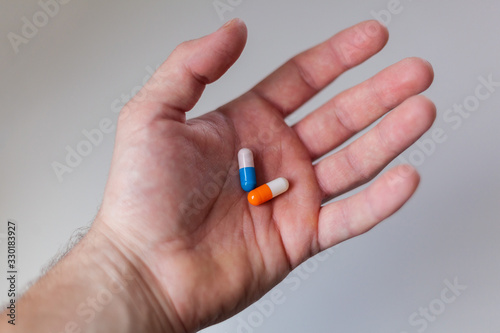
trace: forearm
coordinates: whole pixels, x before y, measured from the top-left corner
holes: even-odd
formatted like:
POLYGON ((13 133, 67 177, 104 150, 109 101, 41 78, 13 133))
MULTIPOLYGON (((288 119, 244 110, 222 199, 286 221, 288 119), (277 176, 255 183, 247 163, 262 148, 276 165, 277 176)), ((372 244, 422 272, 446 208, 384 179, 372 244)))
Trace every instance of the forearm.
POLYGON ((104 332, 176 332, 161 307, 157 306, 154 295, 135 267, 101 234, 91 231, 70 253, 45 276, 38 281, 18 302, 16 325, 7 324, 6 313, 1 314, 0 332, 45 332, 49 333, 104 332))

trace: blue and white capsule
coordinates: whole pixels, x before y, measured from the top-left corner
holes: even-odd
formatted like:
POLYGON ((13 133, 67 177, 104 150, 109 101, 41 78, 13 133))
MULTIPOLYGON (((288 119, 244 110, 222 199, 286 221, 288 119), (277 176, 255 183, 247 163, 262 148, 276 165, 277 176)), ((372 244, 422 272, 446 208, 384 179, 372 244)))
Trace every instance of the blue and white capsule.
POLYGON ((253 155, 252 151, 246 148, 242 148, 238 153, 239 170, 240 178, 240 182, 241 186, 244 191, 249 192, 256 188, 256 176, 253 155))

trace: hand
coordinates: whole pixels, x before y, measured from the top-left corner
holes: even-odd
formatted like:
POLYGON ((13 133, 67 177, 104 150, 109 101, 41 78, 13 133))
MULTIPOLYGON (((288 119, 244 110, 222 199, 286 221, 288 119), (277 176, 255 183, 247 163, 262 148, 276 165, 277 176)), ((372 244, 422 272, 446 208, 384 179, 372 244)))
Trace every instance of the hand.
POLYGON ((231 102, 201 117, 187 121, 185 115, 197 102, 206 85, 218 79, 238 59, 246 41, 246 27, 240 20, 233 20, 213 34, 181 44, 170 56, 139 94, 130 101, 120 114, 114 156, 102 206, 92 230, 106 236, 142 277, 152 313, 165 317, 177 330, 191 332, 227 318, 248 306, 281 280, 295 267, 311 256, 340 242, 363 233, 398 210, 413 194, 419 181, 419 175, 409 167, 397 167, 387 172, 360 193, 322 207, 322 203, 370 181, 394 158, 419 138, 431 125, 435 117, 435 106, 424 97, 416 95, 428 88, 433 78, 432 67, 426 62, 416 58, 406 59, 384 70, 372 78, 340 94, 291 128, 283 120, 346 70, 361 63, 382 49, 388 38, 387 30, 375 21, 364 22, 342 32, 323 43, 295 57, 248 92, 231 102), (287 178, 291 184, 288 192, 258 207, 251 206, 240 186, 237 171, 237 152, 245 146, 254 152, 259 186, 280 176, 287 178), (392 109, 393 110, 372 129, 347 147, 313 165, 313 161, 337 147, 392 109))

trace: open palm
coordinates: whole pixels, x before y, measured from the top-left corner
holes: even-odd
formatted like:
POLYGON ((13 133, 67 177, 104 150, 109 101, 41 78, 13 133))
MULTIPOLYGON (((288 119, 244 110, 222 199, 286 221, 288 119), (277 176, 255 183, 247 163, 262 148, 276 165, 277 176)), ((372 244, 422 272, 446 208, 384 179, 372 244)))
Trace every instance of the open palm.
POLYGON ((395 157, 410 145, 430 127, 435 116, 434 104, 418 94, 430 85, 433 74, 429 64, 417 58, 406 59, 386 69, 369 80, 340 94, 292 127, 286 125, 283 119, 347 69, 359 64, 380 50, 387 42, 387 30, 374 21, 364 22, 295 57, 247 93, 215 111, 187 122, 185 115, 197 102, 205 86, 219 78, 238 58, 246 42, 246 27, 241 21, 235 20, 209 36, 181 44, 136 97, 125 107, 120 116, 113 163, 102 206, 94 227, 107 234, 142 273, 154 297, 153 305, 164 311, 166 316, 187 331, 193 331, 231 316, 260 297, 298 265, 311 256, 342 241, 365 232, 400 208, 415 191, 419 177, 413 169, 400 167, 391 170, 364 190, 348 198, 321 207, 322 202, 346 192, 372 179, 395 157), (281 176, 290 180, 290 191, 275 199, 258 207, 251 206, 239 184, 236 152, 245 146, 254 152, 258 186, 281 176), (334 149, 392 109, 391 113, 372 129, 347 147, 313 165, 313 161, 334 149))

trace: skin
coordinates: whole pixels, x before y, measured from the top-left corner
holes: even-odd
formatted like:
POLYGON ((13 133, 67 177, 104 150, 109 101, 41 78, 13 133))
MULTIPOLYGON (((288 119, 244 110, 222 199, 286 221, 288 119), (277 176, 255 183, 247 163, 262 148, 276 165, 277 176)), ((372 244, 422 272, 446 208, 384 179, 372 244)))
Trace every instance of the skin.
MULTIPOLYGON (((365 232, 398 210, 416 190, 419 180, 417 172, 409 166, 398 166, 386 172, 359 193, 326 205, 322 203, 370 181, 389 163, 430 128, 435 117, 433 102, 418 94, 428 88, 433 78, 432 67, 426 61, 416 58, 404 59, 364 82, 338 95, 292 127, 286 126, 284 119, 342 73, 364 61, 382 49, 388 38, 388 31, 376 21, 363 22, 339 33, 323 43, 294 57, 248 92, 220 108, 201 117, 187 121, 185 115, 197 102, 206 85, 215 81, 237 60, 245 45, 247 33, 244 23, 236 18, 213 34, 179 45, 140 93, 131 100, 120 113, 114 155, 101 209, 88 235, 51 271, 33 286, 18 303, 18 331, 69 332, 67 323, 74 323, 81 332, 192 332, 229 318, 262 296, 302 262, 321 251, 365 232), (252 149, 255 159, 258 185, 283 176, 291 182, 288 192, 258 207, 251 206, 239 184, 237 154, 242 147, 252 149), (314 164, 315 160, 334 149, 390 111, 377 125, 346 147, 314 164), (123 288, 113 288, 110 299, 102 297, 112 283, 123 288), (93 316, 75 312, 88 308, 95 312, 93 316), (97 299, 92 305, 88 305, 89 296, 97 299)), ((15 331, 2 320, 1 332, 15 331)))

